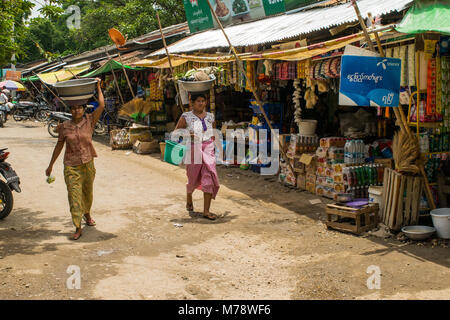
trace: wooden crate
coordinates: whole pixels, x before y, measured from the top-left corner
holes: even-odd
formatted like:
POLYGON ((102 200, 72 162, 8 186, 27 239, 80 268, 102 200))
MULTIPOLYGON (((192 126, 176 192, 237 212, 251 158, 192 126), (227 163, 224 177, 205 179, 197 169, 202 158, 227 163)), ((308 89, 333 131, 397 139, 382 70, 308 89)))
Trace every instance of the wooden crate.
POLYGON ((326 223, 327 227, 341 231, 347 231, 358 235, 373 229, 378 225, 378 217, 379 205, 375 203, 376 204, 371 204, 358 209, 337 204, 328 204, 326 212, 327 214, 327 219, 326 223))
POLYGON ((383 207, 384 209, 380 216, 381 221, 392 230, 399 230, 404 226, 413 225, 418 224, 420 208, 420 197, 423 187, 423 179, 418 176, 409 176, 401 174, 393 170, 386 168, 385 170, 383 186, 383 207))

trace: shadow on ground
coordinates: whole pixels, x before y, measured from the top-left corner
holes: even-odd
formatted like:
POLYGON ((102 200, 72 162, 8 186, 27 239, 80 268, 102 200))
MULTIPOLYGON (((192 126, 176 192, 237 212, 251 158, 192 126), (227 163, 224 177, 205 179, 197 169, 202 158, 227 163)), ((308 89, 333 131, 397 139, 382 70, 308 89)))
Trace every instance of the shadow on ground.
MULTIPOLYGON (((28 255, 36 255, 44 252, 55 251, 74 244, 71 242, 65 243, 72 236, 72 232, 52 229, 49 223, 60 222, 64 225, 64 230, 72 229, 72 223, 69 216, 59 218, 51 217, 42 217, 43 211, 33 211, 29 209, 20 208, 14 209, 8 217, 0 221, 0 256, 5 257, 17 254, 28 255), (19 224, 21 227, 14 227, 19 224)), ((76 242, 92 243, 109 240, 116 237, 114 234, 102 232, 93 227, 83 227, 83 236, 76 242)))
MULTIPOLYGON (((235 167, 218 166, 217 169, 221 185, 246 195, 250 198, 248 199, 229 197, 230 200, 242 205, 251 206, 257 200, 276 205, 295 213, 309 218, 315 221, 319 220, 324 221, 326 216, 325 211, 327 203, 333 203, 333 201, 295 188, 284 186, 278 182, 278 176, 263 176, 257 173, 247 170, 241 170, 235 167), (309 202, 314 199, 320 199, 322 203, 314 205, 309 202)), ((372 236, 366 238, 377 244, 385 247, 384 249, 368 252, 364 255, 379 254, 385 255, 394 251, 422 260, 430 261, 448 267, 450 266, 450 249, 440 247, 432 249, 432 242, 424 242, 422 247, 416 243, 410 244, 405 244, 394 239, 382 239, 372 236)), ((229 222, 236 217, 227 215, 215 221, 211 221, 201 217, 201 213, 190 213, 190 218, 174 219, 170 222, 177 223, 217 224, 229 222)), ((93 139, 109 147, 109 137, 105 136, 97 136, 93 139)), ((160 160, 160 153, 143 155, 160 160)), ((277 219, 269 221, 276 224, 277 219)), ((359 236, 354 236, 356 241, 358 241, 359 236)), ((423 221, 425 224, 431 221, 423 221)), ((277 212, 273 210, 274 216, 277 212)))

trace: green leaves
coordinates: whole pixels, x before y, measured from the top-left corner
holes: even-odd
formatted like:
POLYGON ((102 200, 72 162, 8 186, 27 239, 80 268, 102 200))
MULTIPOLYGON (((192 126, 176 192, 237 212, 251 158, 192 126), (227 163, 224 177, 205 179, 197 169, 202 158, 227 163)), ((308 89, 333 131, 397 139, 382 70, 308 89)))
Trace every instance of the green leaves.
MULTIPOLYGON (((116 28, 130 39, 158 29, 155 7, 157 5, 161 8, 159 12, 161 23, 165 27, 186 21, 183 2, 178 0, 55 0, 50 0, 40 11, 42 17, 29 21, 29 25, 22 32, 20 43, 20 50, 23 54, 19 55, 22 63, 45 57, 44 52, 56 54, 80 53, 107 45, 113 45, 107 33, 110 28, 116 28), (80 10, 80 29, 69 30, 66 21, 73 13, 64 13, 67 8, 72 5, 78 6, 80 10), (43 52, 38 50, 34 43, 38 43, 43 52)), ((5 26, 0 12, 0 30, 6 30, 11 29, 12 24, 5 26)), ((0 60, 2 47, 5 42, 1 41, 7 32, 0 36, 0 60)), ((22 23, 26 17, 24 10, 21 15, 22 23)), ((24 0, 15 2, 27 2, 32 5, 30 2, 24 0)))

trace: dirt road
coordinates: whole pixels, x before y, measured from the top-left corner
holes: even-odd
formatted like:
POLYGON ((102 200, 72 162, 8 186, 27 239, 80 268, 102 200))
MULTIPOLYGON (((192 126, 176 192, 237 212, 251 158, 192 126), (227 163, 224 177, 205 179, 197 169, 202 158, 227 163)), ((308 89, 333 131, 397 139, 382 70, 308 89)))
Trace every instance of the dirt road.
MULTIPOLYGON (((93 214, 97 227, 83 227, 83 236, 76 242, 68 240, 73 231, 62 172, 62 156, 54 167, 55 183, 47 185, 44 173, 56 141, 48 135, 45 127, 34 122, 16 123, 11 119, 0 131, 0 147, 8 147, 11 153, 9 161, 21 177, 23 193, 15 195, 14 211, 0 223, 0 299, 397 299, 450 299, 450 250, 444 245, 435 246, 402 243, 393 239, 355 236, 327 230, 320 220, 324 205, 309 205, 309 200, 318 197, 282 187, 272 178, 263 177, 236 169, 220 169, 221 189, 211 209, 223 217, 214 222, 203 219, 199 214, 189 215, 185 209, 185 170, 160 161, 158 156, 141 156, 125 151, 112 151, 105 143, 95 142, 97 153, 93 214), (81 279, 80 289, 67 289, 68 266, 79 266, 81 279), (368 289, 368 266, 378 266, 381 272, 380 289, 368 289)), ((202 209, 202 194, 197 191, 193 196, 196 210, 202 209)))

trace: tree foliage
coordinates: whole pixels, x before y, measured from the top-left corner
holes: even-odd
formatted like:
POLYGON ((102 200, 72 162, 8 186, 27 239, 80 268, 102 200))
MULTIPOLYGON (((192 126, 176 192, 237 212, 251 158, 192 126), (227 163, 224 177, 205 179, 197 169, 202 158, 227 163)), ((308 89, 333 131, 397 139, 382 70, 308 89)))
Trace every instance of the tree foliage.
POLYGON ((18 42, 17 39, 20 38, 25 29, 24 23, 25 19, 31 14, 31 9, 33 8, 34 4, 26 0, 4 0, 0 2, 0 65, 10 64, 14 52, 20 59, 20 55, 25 52, 18 42))
POLYGON ((178 0, 53 0, 40 11, 43 17, 35 18, 30 21, 20 40, 20 45, 25 55, 21 55, 22 63, 45 57, 44 51, 48 57, 53 54, 62 55, 87 51, 103 46, 112 44, 107 31, 113 27, 119 30, 130 39, 155 30, 159 27, 156 18, 155 4, 161 8, 159 13, 163 27, 183 22, 186 20, 182 1, 178 0), (68 29, 67 20, 73 18, 74 11, 66 9, 74 5, 80 8, 80 29, 68 29))

